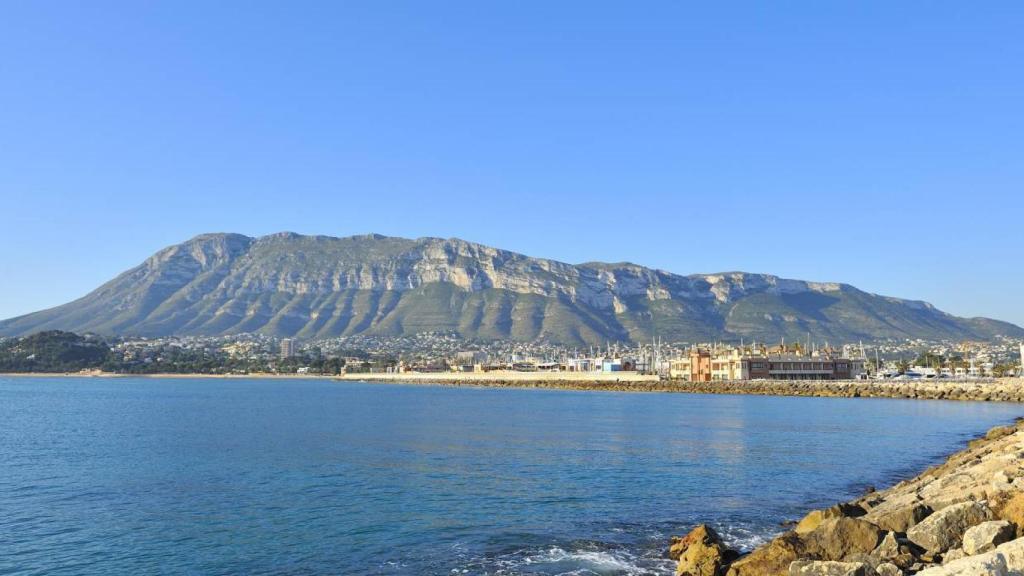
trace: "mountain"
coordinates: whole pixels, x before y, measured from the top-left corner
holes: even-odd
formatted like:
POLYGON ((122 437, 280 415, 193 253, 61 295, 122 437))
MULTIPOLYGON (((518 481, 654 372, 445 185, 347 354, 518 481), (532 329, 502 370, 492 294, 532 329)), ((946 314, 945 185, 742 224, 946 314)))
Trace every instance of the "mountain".
POLYGON ((374 235, 339 238, 281 233, 257 238, 234 234, 205 234, 163 250, 80 299, 57 307, 0 322, 0 335, 20 335, 46 330, 146 336, 205 335, 257 332, 307 339, 360 334, 399 335, 430 331, 456 331, 467 338, 533 340, 541 337, 564 344, 595 344, 607 341, 645 341, 656 335, 670 341, 751 340, 774 342, 781 338, 844 341, 913 337, 928 338, 990 339, 997 335, 1024 337, 1024 328, 986 318, 960 318, 941 312, 928 303, 869 294, 846 284, 809 282, 741 272, 683 276, 630 264, 587 263, 576 265, 526 256, 457 239, 422 238, 415 240, 374 235))

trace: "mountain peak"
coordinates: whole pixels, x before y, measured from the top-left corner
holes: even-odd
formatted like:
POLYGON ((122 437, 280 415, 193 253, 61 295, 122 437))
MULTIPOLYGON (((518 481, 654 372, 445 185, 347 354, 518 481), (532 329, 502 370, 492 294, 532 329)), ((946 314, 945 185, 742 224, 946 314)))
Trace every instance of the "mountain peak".
POLYGON ((454 331, 468 338, 530 340, 541 338, 569 344, 596 344, 611 340, 647 341, 654 336, 680 341, 803 338, 807 335, 832 341, 909 337, 989 339, 997 334, 1024 337, 1024 329, 989 319, 961 319, 944 313, 925 303, 872 295, 844 284, 783 279, 773 275, 736 272, 683 276, 630 263, 591 262, 579 265, 526 256, 455 238, 424 237, 415 240, 374 234, 343 237, 311 236, 282 232, 256 238, 230 233, 203 234, 163 250, 80 299, 63 306, 0 322, 0 334, 23 334, 48 329, 128 335, 208 335, 253 332, 308 339, 359 334, 399 335, 430 331, 454 331))

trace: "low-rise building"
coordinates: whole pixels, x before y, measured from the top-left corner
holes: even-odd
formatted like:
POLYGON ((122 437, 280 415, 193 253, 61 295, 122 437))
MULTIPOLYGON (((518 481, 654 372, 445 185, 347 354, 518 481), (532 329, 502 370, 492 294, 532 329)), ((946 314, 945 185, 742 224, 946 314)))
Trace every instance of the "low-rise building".
POLYGON ((836 357, 824 354, 769 354, 764 350, 753 351, 748 349, 731 348, 720 350, 711 350, 703 348, 694 348, 685 356, 670 361, 670 377, 691 381, 719 381, 765 379, 788 380, 842 380, 859 378, 864 372, 864 360, 836 357))

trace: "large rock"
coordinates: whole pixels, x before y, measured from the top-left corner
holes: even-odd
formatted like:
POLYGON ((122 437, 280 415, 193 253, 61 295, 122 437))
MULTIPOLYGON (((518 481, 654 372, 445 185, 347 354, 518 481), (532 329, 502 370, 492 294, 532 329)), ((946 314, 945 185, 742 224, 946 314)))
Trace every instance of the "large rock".
POLYGON ((887 532, 880 543, 872 553, 874 556, 885 560, 897 557, 901 552, 900 545, 893 532, 887 532))
POLYGON ((826 519, 841 517, 858 517, 863 516, 866 512, 862 507, 856 504, 844 503, 840 503, 826 509, 814 510, 807 514, 797 525, 794 530, 798 534, 802 535, 812 532, 826 519))
POLYGON ((942 564, 948 564, 957 560, 959 560, 967 556, 967 555, 962 548, 956 548, 948 551, 942 555, 942 564))
POLYGON ((928 506, 920 502, 907 506, 873 516, 870 520, 884 530, 900 533, 904 533, 917 524, 932 513, 932 509, 928 506))
POLYGON ((1024 538, 1005 543, 999 546, 994 550, 974 556, 968 556, 939 567, 928 568, 917 573, 920 576, 979 576, 983 575, 1006 576, 1021 576, 1024 572, 1024 538))
POLYGON ((903 574, 902 570, 894 564, 890 563, 883 563, 878 566, 875 569, 877 576, 902 576, 903 574))
POLYGON ((806 548, 800 537, 793 532, 789 532, 776 538, 769 543, 756 549, 756 550, 732 563, 727 573, 728 576, 788 576, 790 564, 804 555, 806 548))
POLYGON ((883 531, 870 522, 856 518, 839 517, 825 520, 812 532, 805 536, 807 550, 823 559, 836 561, 844 559, 848 556, 859 553, 868 554, 876 549, 883 537, 883 531))
POLYGON ((916 576, 1010 576, 1004 558, 1000 555, 991 553, 985 555, 965 557, 945 565, 928 568, 918 572, 916 576))
POLYGON ((910 541, 931 553, 941 553, 951 548, 959 546, 965 531, 969 528, 986 521, 991 520, 993 516, 992 512, 985 504, 976 502, 966 502, 947 507, 934 513, 906 532, 910 541))
POLYGON ((1010 522, 1003 520, 996 520, 981 523, 966 530, 962 539, 964 552, 968 555, 975 555, 994 550, 997 546, 1013 539, 1015 534, 1015 528, 1010 522))
POLYGON ((999 554, 1004 560, 1011 575, 1018 576, 1024 574, 1024 538, 1020 538, 1003 544, 997 547, 996 551, 987 554, 999 554))
POLYGON ((869 568, 866 564, 859 562, 813 561, 802 560, 791 563, 788 574, 791 576, 874 576, 874 571, 869 568))
POLYGON ((670 558, 678 560, 676 574, 680 576, 719 576, 724 570, 725 565, 736 555, 726 548, 718 534, 709 526, 701 524, 684 537, 673 539, 669 552, 670 558))
POLYGON ((1017 528, 1017 537, 1024 536, 1021 529, 1024 528, 1024 492, 1017 492, 1005 500, 999 503, 994 507, 994 511, 997 518, 1012 522, 1017 528))

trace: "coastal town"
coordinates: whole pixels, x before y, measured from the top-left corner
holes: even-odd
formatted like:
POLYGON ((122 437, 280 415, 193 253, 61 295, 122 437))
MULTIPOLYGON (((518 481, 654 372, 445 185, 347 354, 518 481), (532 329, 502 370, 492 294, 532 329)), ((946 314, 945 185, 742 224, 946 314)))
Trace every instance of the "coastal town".
MULTIPOLYGON (((105 340, 89 336, 110 346, 110 360, 121 372, 136 373, 177 372, 251 374, 255 373, 340 375, 403 374, 443 374, 560 373, 568 377, 592 374, 641 374, 666 379, 699 382, 754 380, 982 379, 1021 375, 1020 357, 1024 343, 1008 338, 987 342, 930 341, 918 339, 837 344, 807 340, 800 342, 699 343, 654 341, 642 344, 614 343, 583 349, 544 342, 484 341, 466 340, 453 333, 432 332, 400 337, 358 336, 320 340, 302 340, 255 334, 209 337, 116 338, 105 340)), ((10 338, 0 346, 13 344, 19 340, 10 338)))
POLYGON ((157 351, 178 347, 267 363, 269 368, 307 373, 331 359, 345 373, 400 373, 561 372, 565 373, 610 372, 634 372, 690 381, 715 381, 767 379, 798 380, 832 380, 878 378, 984 378, 1019 375, 1022 343, 1009 340, 990 342, 959 342, 914 340, 848 344, 833 346, 828 343, 729 344, 719 343, 654 343, 637 345, 610 343, 602 349, 568 348, 547 343, 491 342, 468 342, 453 334, 425 333, 407 337, 358 337, 306 342, 253 335, 210 339, 194 338, 142 340, 126 340, 114 347, 127 358, 146 362, 157 351))

